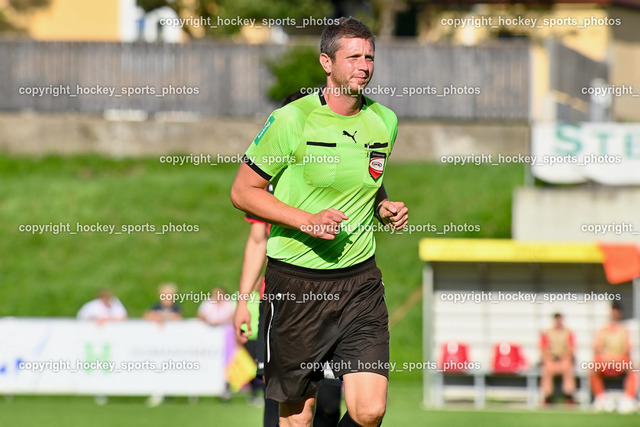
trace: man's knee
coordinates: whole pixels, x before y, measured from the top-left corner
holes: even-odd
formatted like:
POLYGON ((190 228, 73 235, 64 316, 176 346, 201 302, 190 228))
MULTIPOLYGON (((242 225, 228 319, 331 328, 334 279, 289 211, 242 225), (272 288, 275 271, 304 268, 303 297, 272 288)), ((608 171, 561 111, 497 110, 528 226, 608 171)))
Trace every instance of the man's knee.
POLYGON ((315 400, 313 397, 301 402, 287 403, 280 403, 279 413, 280 411, 280 425, 283 427, 310 427, 312 423, 314 414, 315 400))
POLYGON ((386 411, 386 404, 383 402, 367 402, 369 403, 357 405, 354 412, 351 415, 354 421, 365 427, 374 426, 379 426, 381 423, 386 411))
POLYGON ((380 374, 365 372, 348 374, 344 376, 345 392, 345 399, 348 412, 356 423, 364 427, 379 426, 386 411, 388 379, 380 374))

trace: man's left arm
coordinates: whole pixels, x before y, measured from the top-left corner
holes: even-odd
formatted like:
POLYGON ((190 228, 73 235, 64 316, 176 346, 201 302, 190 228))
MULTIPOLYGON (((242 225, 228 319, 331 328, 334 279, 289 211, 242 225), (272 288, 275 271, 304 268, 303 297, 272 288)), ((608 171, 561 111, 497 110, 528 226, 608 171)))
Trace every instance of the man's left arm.
POLYGON ((390 224, 397 230, 399 230, 406 226, 408 222, 408 209, 403 202, 394 202, 389 200, 383 183, 376 194, 375 207, 375 216, 385 225, 390 224))

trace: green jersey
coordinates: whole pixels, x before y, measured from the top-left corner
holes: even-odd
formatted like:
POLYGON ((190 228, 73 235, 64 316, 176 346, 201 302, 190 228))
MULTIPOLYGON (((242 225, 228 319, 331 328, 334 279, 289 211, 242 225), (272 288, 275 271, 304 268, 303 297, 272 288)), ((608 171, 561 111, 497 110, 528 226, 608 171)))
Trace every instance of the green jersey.
POLYGON ((268 239, 267 256, 298 266, 317 269, 331 269, 348 267, 370 258, 375 252, 375 241, 373 231, 374 206, 376 194, 382 183, 387 162, 397 135, 397 117, 391 110, 365 97, 361 111, 354 116, 342 116, 330 110, 321 93, 305 96, 273 112, 245 154, 245 162, 262 177, 273 182, 275 186, 274 196, 284 203, 314 214, 329 208, 340 210, 349 218, 340 224, 340 231, 333 240, 315 238, 299 230, 273 225, 268 239))

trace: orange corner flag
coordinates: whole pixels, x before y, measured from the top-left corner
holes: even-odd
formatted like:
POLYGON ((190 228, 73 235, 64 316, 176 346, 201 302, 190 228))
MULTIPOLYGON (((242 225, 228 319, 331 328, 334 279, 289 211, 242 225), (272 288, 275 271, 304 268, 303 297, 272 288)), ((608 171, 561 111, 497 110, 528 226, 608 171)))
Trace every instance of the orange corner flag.
POLYGON ((640 275, 640 250, 637 245, 629 244, 599 243, 599 247, 603 254, 603 264, 607 281, 611 284, 620 284, 631 280, 640 275))

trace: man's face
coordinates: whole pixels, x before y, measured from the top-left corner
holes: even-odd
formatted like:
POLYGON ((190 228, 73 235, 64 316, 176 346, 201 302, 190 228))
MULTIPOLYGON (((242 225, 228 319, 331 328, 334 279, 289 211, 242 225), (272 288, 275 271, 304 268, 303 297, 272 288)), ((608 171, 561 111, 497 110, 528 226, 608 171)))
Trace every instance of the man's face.
POLYGON ((220 289, 216 289, 218 288, 214 289, 213 289, 211 293, 211 297, 212 301, 220 301, 223 299, 224 295, 223 291, 220 289))
POLYGON ((175 299, 175 293, 172 291, 162 291, 160 295, 160 304, 164 307, 170 307, 172 306, 175 299))
POLYGON ((556 316, 555 319, 555 327, 559 329, 563 327, 563 320, 561 316, 556 316))
POLYGON ((614 322, 619 322, 622 318, 622 314, 620 310, 616 308, 613 308, 611 311, 611 320, 614 322))
POLYGON ((354 94, 362 91, 369 83, 373 74, 374 68, 374 49, 372 43, 368 40, 360 38, 342 38, 340 41, 340 47, 335 55, 335 59, 330 62, 329 78, 333 81, 334 85, 338 87, 348 88, 349 93, 354 94))

